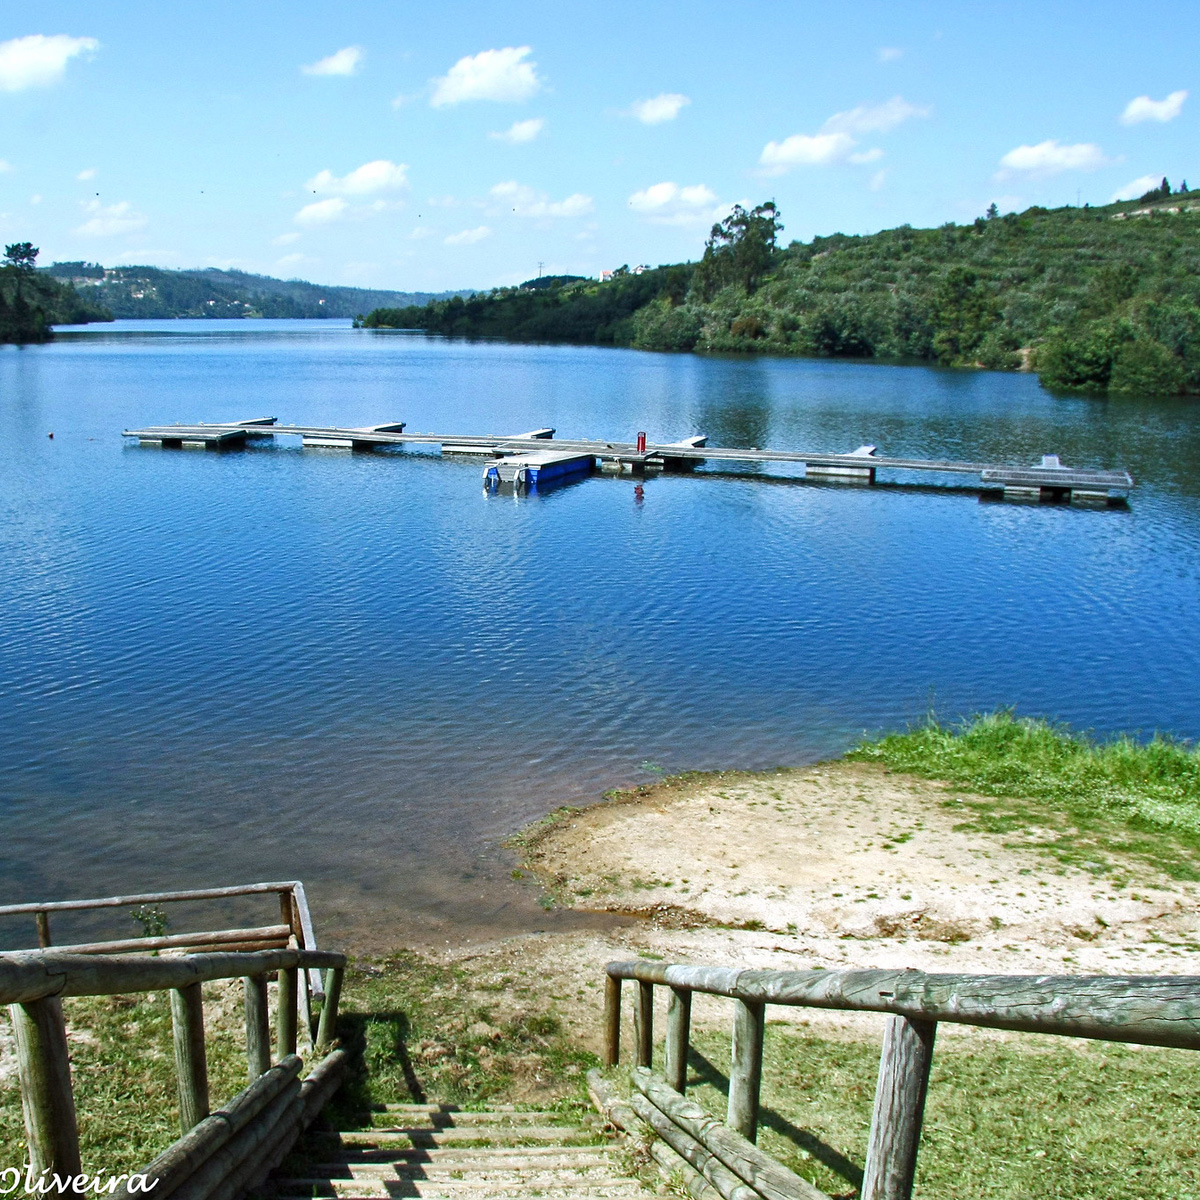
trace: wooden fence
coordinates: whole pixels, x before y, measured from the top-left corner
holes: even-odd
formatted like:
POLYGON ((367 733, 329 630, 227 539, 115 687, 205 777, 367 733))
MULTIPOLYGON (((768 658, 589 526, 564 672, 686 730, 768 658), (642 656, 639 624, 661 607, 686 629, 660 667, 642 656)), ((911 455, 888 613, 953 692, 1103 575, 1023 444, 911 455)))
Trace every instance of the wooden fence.
MULTIPOLYGON (((0 918, 31 915, 38 949, 54 948, 64 953, 89 954, 151 953, 171 949, 241 951, 253 951, 283 948, 318 949, 303 882, 296 880, 63 901, 21 903, 0 906, 0 918), (279 923, 223 929, 203 929, 190 932, 54 945, 50 915, 152 907, 175 904, 238 899, 257 896, 278 897, 279 923)), ((305 973, 300 994, 301 1019, 312 1029, 314 1004, 324 998, 321 972, 314 969, 305 973)))
POLYGON ((635 1092, 629 1103, 632 1110, 681 1156, 702 1184, 728 1200, 820 1200, 824 1194, 756 1148, 766 1004, 774 1004, 887 1014, 860 1200, 910 1200, 936 1030, 939 1022, 1157 1046, 1200 1049, 1200 976, 1080 977, 929 974, 913 970, 785 971, 743 970, 634 961, 608 963, 605 988, 604 1061, 609 1067, 619 1062, 622 981, 634 982, 635 1092), (726 1126, 685 1098, 693 993, 729 997, 735 1004, 726 1126), (654 987, 669 988, 663 1078, 652 1075, 654 987))
POLYGON ((169 990, 182 1138, 145 1168, 157 1200, 231 1200, 277 1165, 336 1088, 347 1065, 343 1050, 328 1054, 302 1084, 299 1080, 298 1036, 301 971, 325 971, 324 1000, 314 1039, 314 1051, 326 1053, 333 1042, 346 958, 343 954, 293 948, 247 951, 220 950, 166 957, 43 950, 0 954, 0 1002, 9 1005, 16 1038, 21 1096, 33 1173, 48 1169, 63 1178, 81 1173, 79 1141, 62 998, 169 990), (250 1086, 223 1109, 210 1113, 202 998, 204 982, 243 979, 247 1062, 250 1086), (269 974, 277 977, 276 1040, 272 1054, 267 987, 269 974))

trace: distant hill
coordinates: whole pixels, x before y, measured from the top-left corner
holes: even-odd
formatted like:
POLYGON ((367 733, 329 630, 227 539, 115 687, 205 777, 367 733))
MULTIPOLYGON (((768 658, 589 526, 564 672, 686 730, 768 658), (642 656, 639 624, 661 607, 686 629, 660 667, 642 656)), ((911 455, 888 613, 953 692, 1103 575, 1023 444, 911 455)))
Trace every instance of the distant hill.
POLYGON ((1174 190, 1165 182, 1136 201, 1052 210, 1036 207, 1001 216, 995 205, 972 223, 920 230, 905 226, 865 236, 835 234, 779 246, 780 216, 772 203, 736 212, 713 231, 702 260, 638 272, 619 269, 605 282, 557 277, 420 306, 379 308, 365 316, 364 326, 421 329, 443 335, 626 345, 644 349, 928 361, 944 365, 1035 370, 1050 388, 1131 394, 1200 394, 1200 191, 1174 190))
POLYGON ((196 317, 209 318, 297 318, 352 317, 375 308, 419 306, 434 300, 472 294, 471 290, 433 293, 391 291, 328 286, 216 268, 172 270, 148 266, 106 267, 84 262, 58 262, 38 272, 73 284, 81 296, 112 313, 116 319, 196 317))

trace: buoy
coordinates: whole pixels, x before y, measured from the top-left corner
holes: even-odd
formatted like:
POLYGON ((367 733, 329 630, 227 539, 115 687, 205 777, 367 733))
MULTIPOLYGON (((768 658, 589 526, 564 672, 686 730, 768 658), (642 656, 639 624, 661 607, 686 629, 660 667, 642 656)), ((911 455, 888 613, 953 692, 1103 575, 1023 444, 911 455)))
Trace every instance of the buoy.
POLYGON ((54 437, 54 433, 49 431, 48 438, 52 440, 54 437))

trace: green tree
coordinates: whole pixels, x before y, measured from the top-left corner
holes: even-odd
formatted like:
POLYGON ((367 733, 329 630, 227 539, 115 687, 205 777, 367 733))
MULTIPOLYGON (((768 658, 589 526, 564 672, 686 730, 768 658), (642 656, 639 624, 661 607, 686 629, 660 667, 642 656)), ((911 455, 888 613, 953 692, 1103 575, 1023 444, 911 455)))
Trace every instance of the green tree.
POLYGON ((696 271, 695 285, 703 299, 707 300, 723 287, 731 285, 741 286, 748 293, 753 293, 769 269, 776 250, 777 237, 783 228, 777 207, 772 200, 748 210, 737 204, 725 220, 713 225, 705 247, 704 255, 696 271))

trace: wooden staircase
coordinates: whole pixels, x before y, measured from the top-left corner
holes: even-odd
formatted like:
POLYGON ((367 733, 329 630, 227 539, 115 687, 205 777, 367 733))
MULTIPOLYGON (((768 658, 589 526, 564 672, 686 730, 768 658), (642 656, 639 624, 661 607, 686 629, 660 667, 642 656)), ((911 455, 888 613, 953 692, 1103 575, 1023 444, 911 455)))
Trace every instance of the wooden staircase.
POLYGON ((606 1137, 599 1115, 574 1118, 551 1112, 531 1112, 502 1107, 486 1112, 465 1112, 446 1104, 389 1105, 373 1115, 370 1128, 355 1130, 312 1130, 260 1191, 274 1200, 311 1200, 325 1196, 345 1200, 421 1197, 443 1200, 523 1200, 527 1197, 563 1198, 588 1197, 634 1198, 654 1195, 634 1174, 629 1152, 606 1137))

